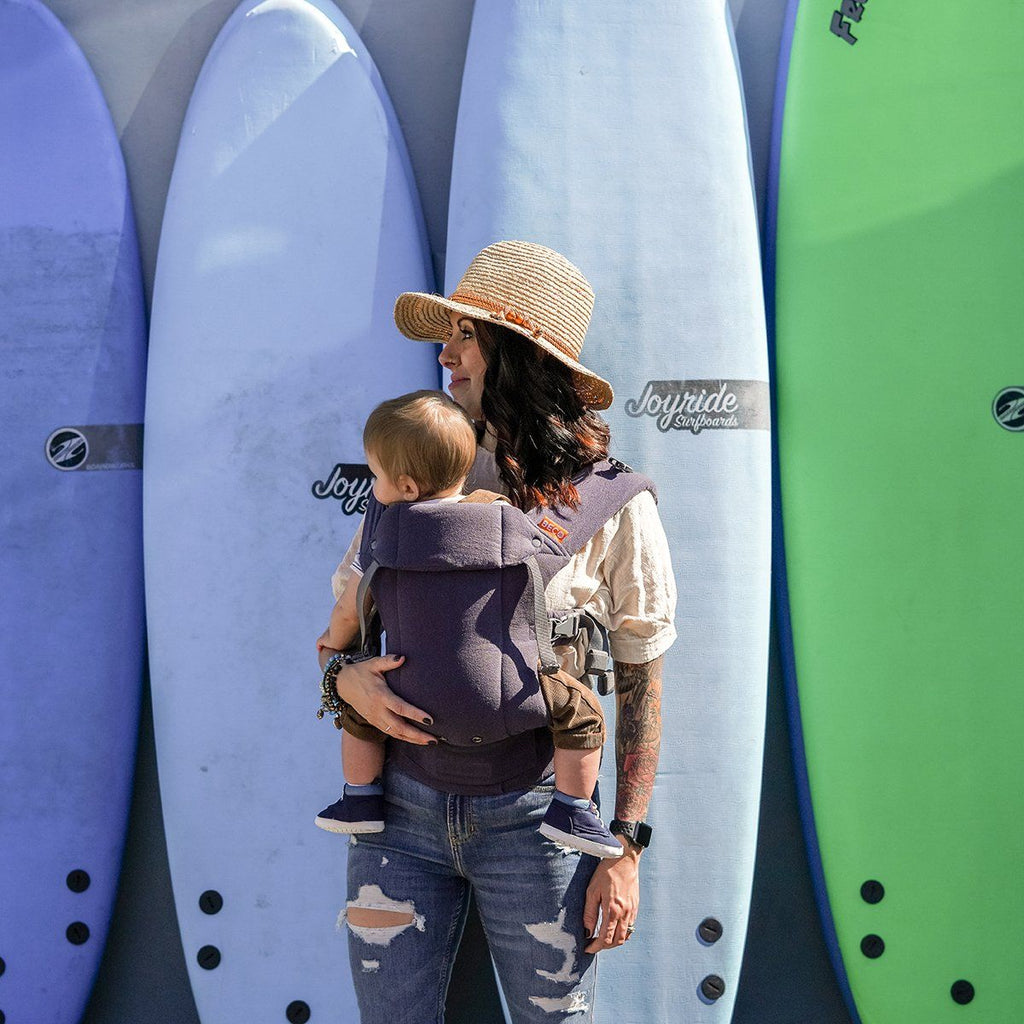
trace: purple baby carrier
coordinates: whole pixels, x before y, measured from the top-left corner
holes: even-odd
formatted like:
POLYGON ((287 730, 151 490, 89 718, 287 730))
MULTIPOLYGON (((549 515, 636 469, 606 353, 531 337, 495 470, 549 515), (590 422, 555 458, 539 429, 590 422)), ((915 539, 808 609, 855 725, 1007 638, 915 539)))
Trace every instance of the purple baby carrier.
MULTIPOLYGON (((550 614, 543 592, 554 575, 637 493, 654 489, 652 482, 612 459, 590 466, 574 481, 580 496, 579 510, 539 508, 526 514, 508 503, 445 502, 381 504, 370 498, 358 560, 365 570, 357 601, 362 612, 369 589, 390 649, 406 656, 405 664, 387 673, 388 684, 396 693, 432 716, 437 745, 421 746, 392 740, 388 745, 392 765, 433 788, 470 795, 505 792, 532 786, 549 771, 553 749, 547 711, 536 673, 558 671, 552 644, 574 640, 582 629, 592 645, 587 665, 591 684, 608 677, 611 667, 606 634, 590 617, 572 609, 550 614)), ((363 637, 370 635, 364 619, 363 637)))

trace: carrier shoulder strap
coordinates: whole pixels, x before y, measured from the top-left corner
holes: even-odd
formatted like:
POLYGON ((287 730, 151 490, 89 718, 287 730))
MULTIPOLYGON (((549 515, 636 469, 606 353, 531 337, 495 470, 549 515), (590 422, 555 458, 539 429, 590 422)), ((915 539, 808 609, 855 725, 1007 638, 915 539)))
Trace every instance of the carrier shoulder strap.
MULTIPOLYGON (((573 480, 580 497, 579 509, 574 510, 563 507, 534 509, 532 515, 540 529, 559 542, 557 552, 553 555, 546 551, 539 553, 545 587, 559 570, 594 537, 597 532, 638 494, 648 490, 657 502, 657 494, 653 482, 616 459, 608 458, 589 467, 573 480)), ((614 688, 613 665, 608 634, 603 625, 581 609, 575 609, 565 614, 549 616, 549 631, 553 644, 573 642, 581 636, 587 641, 583 682, 602 694, 610 694, 614 688)))
POLYGON ((381 516, 386 507, 371 493, 368 499, 367 508, 364 516, 358 558, 363 574, 358 585, 356 598, 359 617, 361 650, 367 653, 380 653, 380 631, 370 591, 370 585, 378 565, 372 554, 373 536, 381 516))
MULTIPOLYGON (((370 653, 368 642, 373 635, 372 625, 376 615, 376 611, 372 598, 370 588, 373 578, 379 567, 379 563, 372 559, 364 571, 357 588, 357 604, 359 619, 361 648, 365 653, 370 653)), ((378 629, 376 641, 379 646, 380 638, 378 629)), ((379 654, 379 648, 375 653, 379 654)))
POLYGON ((365 569, 372 558, 372 544, 374 535, 381 516, 387 507, 381 504, 371 492, 369 497, 363 521, 362 532, 358 554, 359 564, 365 569))
POLYGON ((587 467, 573 480, 579 494, 579 507, 575 510, 564 506, 535 508, 528 514, 541 530, 558 542, 553 554, 542 552, 539 557, 546 585, 566 562, 583 548, 605 524, 617 514, 635 496, 647 490, 657 501, 657 492, 653 482, 616 459, 608 458, 587 467))

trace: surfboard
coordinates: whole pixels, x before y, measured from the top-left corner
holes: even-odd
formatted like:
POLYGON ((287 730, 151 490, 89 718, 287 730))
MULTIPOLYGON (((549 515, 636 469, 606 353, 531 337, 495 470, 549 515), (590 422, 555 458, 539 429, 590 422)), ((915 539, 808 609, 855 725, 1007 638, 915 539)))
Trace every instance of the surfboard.
POLYGON ((145 318, 134 222, 123 158, 102 93, 81 51, 49 9, 34 0, 0 0, 0 393, 6 448, 0 464, 0 809, 0 1020, 77 1023, 95 978, 112 913, 131 793, 143 669, 143 621, 140 452, 145 360, 145 318))
MULTIPOLYGON (((596 1020, 610 1022, 729 1021, 736 993, 747 920, 757 829, 766 691, 770 576, 770 455, 766 345, 757 228, 740 85, 725 3, 646 3, 641 12, 625 5, 578 0, 555 5, 488 0, 475 6, 461 95, 453 163, 445 275, 449 293, 476 251, 499 239, 523 239, 547 244, 578 264, 598 296, 582 360, 612 382, 617 398, 608 413, 616 456, 655 479, 679 589, 676 642, 664 660, 664 737, 650 815, 655 840, 642 860, 641 907, 636 934, 624 948, 599 954, 596 1020)), ((606 820, 614 811, 614 755, 608 749, 601 781, 606 820)))
POLYGON ((808 0, 791 6, 776 121, 774 280, 781 513, 785 542, 781 621, 805 821, 827 935, 853 1016, 866 1024, 1017 1020, 1024 994, 1019 958, 1020 857, 1024 847, 1024 707, 1016 674, 1024 606, 1019 580, 1024 544, 1017 512, 1024 497, 1024 373, 1019 326, 1024 315, 1020 226, 1024 218, 1024 101, 1020 87, 1024 12, 998 4, 830 3, 808 0))
POLYGON ((357 525, 372 482, 360 447, 363 421, 375 403, 405 391, 439 384, 435 350, 400 339, 391 314, 396 294, 431 281, 421 213, 400 131, 380 77, 353 28, 328 1, 246 0, 225 23, 202 68, 185 118, 162 227, 153 303, 145 472, 146 583, 157 756, 173 889, 193 992, 201 1021, 357 1021, 344 931, 335 925, 345 899, 346 842, 313 826, 315 813, 341 791, 337 732, 315 717, 320 698, 314 643, 333 604, 328 582, 357 525))

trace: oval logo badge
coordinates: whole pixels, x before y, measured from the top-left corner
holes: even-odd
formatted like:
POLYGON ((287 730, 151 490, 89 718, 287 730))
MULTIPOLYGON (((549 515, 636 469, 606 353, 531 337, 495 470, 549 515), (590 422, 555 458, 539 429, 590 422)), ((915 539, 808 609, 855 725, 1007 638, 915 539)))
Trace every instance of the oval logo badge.
POLYGON ((999 425, 1008 431, 1017 432, 1024 432, 1024 387, 1015 386, 1005 388, 997 394, 992 406, 993 415, 999 425))
POLYGON ((45 449, 47 459, 54 468, 64 471, 77 469, 83 464, 88 456, 89 448, 87 439, 79 430, 69 427, 56 429, 47 440, 45 449))

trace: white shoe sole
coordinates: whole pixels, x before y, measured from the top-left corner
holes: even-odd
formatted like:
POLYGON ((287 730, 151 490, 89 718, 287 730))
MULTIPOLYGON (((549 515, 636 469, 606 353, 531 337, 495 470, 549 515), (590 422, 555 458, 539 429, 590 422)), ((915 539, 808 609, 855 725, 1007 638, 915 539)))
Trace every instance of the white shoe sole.
POLYGON ((382 832, 384 828, 384 821, 340 822, 332 819, 316 816, 314 824, 323 830, 339 834, 362 834, 382 832))
POLYGON ((543 822, 539 827, 538 831, 547 838, 560 844, 592 855, 603 859, 616 858, 621 856, 623 852, 622 846, 616 842, 615 848, 588 840, 573 836, 543 822))

